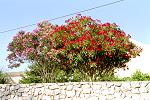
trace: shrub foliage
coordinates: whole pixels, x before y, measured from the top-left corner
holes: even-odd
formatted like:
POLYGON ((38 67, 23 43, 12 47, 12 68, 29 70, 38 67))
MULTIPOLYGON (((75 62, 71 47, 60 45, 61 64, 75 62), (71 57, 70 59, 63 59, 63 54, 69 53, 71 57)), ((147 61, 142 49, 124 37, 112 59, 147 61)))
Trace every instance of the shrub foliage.
POLYGON ((10 80, 7 74, 2 72, 1 70, 0 72, 0 84, 6 84, 10 83, 10 80))

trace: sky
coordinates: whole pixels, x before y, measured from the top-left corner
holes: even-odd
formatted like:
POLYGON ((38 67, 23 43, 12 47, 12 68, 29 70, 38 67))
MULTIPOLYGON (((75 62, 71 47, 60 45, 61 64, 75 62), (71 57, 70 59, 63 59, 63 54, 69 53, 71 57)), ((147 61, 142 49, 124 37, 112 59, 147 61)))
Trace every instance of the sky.
MULTIPOLYGON (((47 20, 61 16, 72 13, 87 9, 105 4, 116 1, 118 0, 0 0, 0 32, 11 29, 31 24, 40 22, 44 20, 47 20)), ((149 3, 150 5, 150 0, 124 0, 122 2, 92 10, 87 12, 81 13, 83 15, 90 16, 94 19, 99 19, 103 22, 106 22, 115 23, 120 26, 120 27, 126 34, 130 34, 134 40, 141 42, 144 44, 150 44, 150 39, 149 41, 150 35, 150 8, 149 3)), ((8 56, 7 47, 8 43, 10 43, 17 32, 21 30, 28 31, 32 31, 37 26, 31 26, 33 27, 24 28, 17 30, 4 33, 0 33, 0 70, 9 71, 23 71, 27 68, 27 64, 23 65, 19 68, 17 68, 11 69, 7 67, 8 63, 6 60, 7 54, 8 56)), ((52 21, 51 22, 51 23, 56 24, 64 24, 64 21, 69 18, 70 18, 76 15, 72 15, 72 16, 67 17, 52 21)))

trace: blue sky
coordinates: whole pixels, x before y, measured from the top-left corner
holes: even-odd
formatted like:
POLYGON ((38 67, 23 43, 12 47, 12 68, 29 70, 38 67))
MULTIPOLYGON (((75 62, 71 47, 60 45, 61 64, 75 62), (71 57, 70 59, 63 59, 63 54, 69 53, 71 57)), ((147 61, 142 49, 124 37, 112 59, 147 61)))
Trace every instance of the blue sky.
MULTIPOLYGON (((0 31, 3 31, 30 24, 36 23, 41 21, 50 19, 82 10, 83 10, 97 6, 112 2, 118 0, 0 0, 0 31)), ((149 41, 150 35, 150 8, 149 3, 150 5, 150 0, 123 0, 125 1, 116 4, 104 7, 90 11, 83 13, 80 14, 90 16, 94 19, 99 19, 103 22, 114 22, 118 24, 122 30, 124 30, 127 34, 131 34, 132 38, 145 44, 150 44, 150 39, 149 41)), ((6 71, 22 71, 26 69, 25 65, 19 68, 12 69, 12 70, 7 68, 8 63, 5 60, 8 54, 8 52, 6 51, 8 43, 12 41, 12 38, 19 30, 15 30, 17 31, 13 31, 5 33, 0 33, 0 69, 2 69, 6 71)), ((70 17, 63 18, 58 20, 52 21, 53 24, 63 24, 65 20, 74 16, 70 16, 70 17)), ((37 26, 35 26, 27 28, 21 29, 20 30, 31 31, 37 26)))

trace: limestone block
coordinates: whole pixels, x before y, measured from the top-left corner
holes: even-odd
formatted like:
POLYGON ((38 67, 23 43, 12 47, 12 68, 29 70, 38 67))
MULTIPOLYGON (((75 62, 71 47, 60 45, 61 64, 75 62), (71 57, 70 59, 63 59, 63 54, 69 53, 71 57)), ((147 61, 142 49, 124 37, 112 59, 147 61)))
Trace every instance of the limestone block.
POLYGON ((65 95, 66 94, 66 90, 59 90, 60 95, 65 95))
POLYGON ((72 89, 78 92, 81 92, 83 89, 80 87, 76 87, 76 86, 72 89))
POLYGON ((63 83, 59 83, 56 85, 60 86, 64 86, 66 84, 63 83))
POLYGON ((64 100, 72 100, 72 98, 64 98, 66 99, 61 99, 64 100))
POLYGON ((93 94, 98 94, 98 95, 102 94, 102 90, 98 89, 100 90, 94 90, 90 93, 93 94))
POLYGON ((114 86, 117 87, 121 87, 122 86, 122 82, 114 82, 114 86))
POLYGON ((12 93, 9 91, 5 91, 4 94, 6 96, 10 95, 12 93))
POLYGON ((73 85, 69 85, 71 86, 67 86, 66 89, 67 90, 69 91, 73 89, 73 85))
MULTIPOLYGON (((59 95, 55 95, 53 98, 53 100, 59 100, 59 95)), ((52 99, 52 98, 51 97, 51 99, 52 99)))
POLYGON ((91 88, 84 89, 84 87, 81 93, 86 94, 90 94, 92 90, 91 89, 91 88))
POLYGON ((140 92, 138 88, 132 88, 131 93, 134 94, 140 94, 140 92))
POLYGON ((141 100, 140 97, 141 99, 141 95, 137 94, 132 94, 132 95, 131 99, 136 100, 141 100))
POLYGON ((43 87, 43 84, 35 84, 37 85, 34 87, 39 88, 43 87))
POLYGON ((20 96, 21 98, 22 94, 21 92, 17 92, 16 94, 19 98, 20 96))
POLYGON ((10 87, 10 91, 14 91, 15 89, 13 85, 11 86, 10 87))
POLYGON ((55 95, 59 95, 60 94, 60 90, 58 89, 57 88, 54 92, 53 90, 54 94, 55 95))
POLYGON ((82 85, 86 85, 90 83, 89 82, 78 82, 82 85))
POLYGON ((25 92, 23 92, 22 95, 24 97, 28 97, 28 94, 25 92))
POLYGON ((140 93, 149 93, 149 89, 148 89, 145 87, 140 87, 139 90, 140 93))
POLYGON ((20 88, 19 87, 18 92, 24 92, 24 88, 20 88))
POLYGON ((10 95, 10 98, 14 98, 16 96, 14 95, 10 95))
POLYGON ((115 85, 114 84, 113 82, 107 82, 106 86, 109 88, 110 88, 115 85))
POLYGON ((40 91, 41 91, 40 88, 36 88, 34 92, 34 95, 37 96, 38 96, 40 91))
POLYGON ((149 100, 150 98, 150 93, 144 93, 140 94, 141 98, 139 99, 144 100, 149 100))
POLYGON ((29 88, 27 86, 25 89, 24 87, 24 92, 29 92, 29 88))
POLYGON ((84 97, 87 99, 91 97, 91 95, 89 94, 84 94, 84 97))
POLYGON ((87 100, 99 100, 99 97, 95 96, 87 98, 87 100))
POLYGON ((129 82, 125 82, 121 85, 120 89, 124 92, 131 91, 132 87, 131 89, 131 86, 129 82))
POLYGON ((114 93, 113 89, 112 91, 109 89, 105 90, 102 90, 101 94, 104 95, 110 95, 114 94, 114 93))
POLYGON ((65 99, 66 97, 66 96, 61 94, 59 97, 61 99, 65 99))
POLYGON ((8 96, 4 96, 0 99, 3 100, 8 100, 8 96))
POLYGON ((106 97, 108 96, 99 95, 98 99, 101 100, 107 100, 106 97))
POLYGON ((106 100, 114 100, 114 99, 113 95, 107 95, 106 98, 106 100))
POLYGON ((18 84, 14 86, 14 89, 17 90, 20 88, 20 85, 18 84))
POLYGON ((0 91, 0 96, 1 98, 4 94, 4 92, 0 91))
POLYGON ((44 96, 43 95, 42 100, 51 100, 50 96, 44 96))
POLYGON ((85 95, 84 94, 80 94, 79 98, 80 97, 81 98, 85 98, 85 95))
POLYGON ((77 91, 76 90, 75 95, 76 96, 73 96, 78 98, 80 96, 81 92, 77 91))
POLYGON ((81 86, 84 90, 85 89, 91 88, 91 86, 87 84, 85 84, 81 86))
POLYGON ((59 86, 57 84, 53 84, 55 85, 49 87, 49 89, 53 90, 58 89, 59 89, 59 86))
POLYGON ((66 96, 69 97, 74 97, 75 95, 75 91, 66 91, 66 96))
POLYGON ((123 93, 115 93, 112 95, 116 98, 120 98, 122 94, 123 93))
POLYGON ((135 82, 137 81, 133 82, 130 83, 132 89, 133 88, 140 88, 141 86, 140 82, 135 82))
POLYGON ((67 87, 64 85, 65 86, 60 86, 61 91, 62 90, 66 90, 67 87))
POLYGON ((92 85, 91 87, 93 90, 93 91, 101 89, 101 85, 94 85, 96 84, 92 85))
POLYGON ((46 89, 45 89, 44 92, 44 94, 48 96, 56 94, 54 92, 54 90, 46 89))
POLYGON ((81 98, 75 97, 70 100, 83 100, 81 98))

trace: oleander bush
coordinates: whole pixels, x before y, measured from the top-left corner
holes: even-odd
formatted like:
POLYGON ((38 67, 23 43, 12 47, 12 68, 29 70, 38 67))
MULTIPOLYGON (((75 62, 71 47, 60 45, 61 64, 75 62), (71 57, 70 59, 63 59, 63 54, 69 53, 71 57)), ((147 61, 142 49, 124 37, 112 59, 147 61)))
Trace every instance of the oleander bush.
POLYGON ((130 61, 131 58, 138 56, 141 51, 141 49, 129 40, 130 36, 125 34, 125 32, 119 28, 119 26, 114 23, 101 23, 101 21, 92 19, 91 17, 78 15, 70 19, 66 20, 64 25, 54 25, 46 21, 39 23, 37 28, 31 32, 26 32, 22 31, 17 33, 9 44, 8 47, 9 54, 7 58, 10 64, 10 68, 19 67, 23 63, 27 61, 31 63, 31 65, 36 63, 39 69, 36 70, 44 70, 44 72, 40 71, 40 75, 46 79, 42 79, 42 82, 50 82, 48 81, 54 82, 57 80, 63 79, 66 81, 71 81, 72 77, 77 81, 78 74, 82 74, 81 76, 88 79, 79 79, 79 81, 82 80, 96 81, 105 76, 114 76, 114 70, 121 68, 125 69, 127 68, 126 63, 130 61), (59 71, 59 74, 55 74, 59 71), (48 74, 43 74, 46 72, 48 74))

